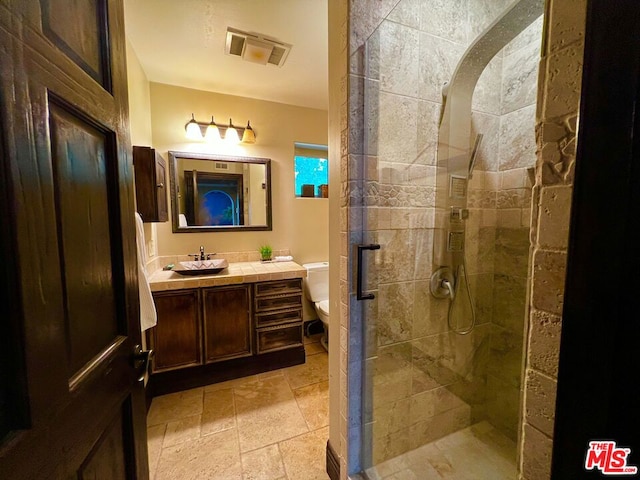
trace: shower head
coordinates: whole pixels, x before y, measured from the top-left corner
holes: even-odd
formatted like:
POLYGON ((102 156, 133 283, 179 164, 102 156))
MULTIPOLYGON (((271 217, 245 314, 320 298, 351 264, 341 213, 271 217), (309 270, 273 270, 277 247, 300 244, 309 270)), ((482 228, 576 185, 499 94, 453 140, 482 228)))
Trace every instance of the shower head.
POLYGON ((470 157, 469 165, 468 170, 468 179, 472 179, 472 174, 475 167, 476 162, 479 151, 479 148, 481 144, 483 137, 483 133, 477 133, 476 137, 472 151, 470 157))

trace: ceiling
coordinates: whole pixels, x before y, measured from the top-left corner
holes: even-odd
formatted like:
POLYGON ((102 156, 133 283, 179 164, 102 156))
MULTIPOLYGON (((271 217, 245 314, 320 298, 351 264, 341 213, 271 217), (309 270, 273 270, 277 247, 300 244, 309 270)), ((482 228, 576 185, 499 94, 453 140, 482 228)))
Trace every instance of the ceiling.
POLYGON ((328 39, 327 0, 125 0, 126 35, 137 55, 149 81, 312 108, 328 110, 328 39), (293 46, 283 67, 251 63, 224 53, 227 26, 256 34, 260 34, 293 46))

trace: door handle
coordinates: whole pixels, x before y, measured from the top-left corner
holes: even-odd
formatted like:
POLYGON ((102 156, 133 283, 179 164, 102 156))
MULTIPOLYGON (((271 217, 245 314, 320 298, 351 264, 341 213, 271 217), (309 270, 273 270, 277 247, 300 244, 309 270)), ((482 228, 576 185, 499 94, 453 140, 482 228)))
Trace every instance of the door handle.
POLYGON ((151 360, 155 352, 151 349, 143 351, 140 345, 136 345, 134 349, 133 361, 135 369, 140 372, 137 380, 140 382, 144 381, 148 371, 151 360))
POLYGON ((357 244, 357 291, 356 289, 357 296, 357 300, 370 300, 375 298, 375 295, 371 293, 364 295, 362 289, 363 279, 362 264, 363 250, 377 250, 381 248, 379 244, 357 244))

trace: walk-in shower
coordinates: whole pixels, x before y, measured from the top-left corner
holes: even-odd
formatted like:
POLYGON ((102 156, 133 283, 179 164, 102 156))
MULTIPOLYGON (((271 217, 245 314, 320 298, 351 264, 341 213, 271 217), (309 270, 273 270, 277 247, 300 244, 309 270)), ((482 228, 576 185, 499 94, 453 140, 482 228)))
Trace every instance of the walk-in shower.
POLYGON ((543 8, 542 0, 468 0, 460 10, 460 2, 400 0, 365 43, 361 83, 365 137, 359 178, 363 199, 361 242, 381 245, 367 263, 365 289, 376 294, 366 305, 352 306, 351 316, 362 315, 364 358, 361 439, 358 464, 373 478, 440 478, 437 473, 444 468, 452 478, 466 478, 464 471, 490 469, 477 478, 515 479, 515 442, 517 438, 528 267, 531 184, 527 170, 535 165, 534 123, 543 8), (464 453, 457 462, 455 452, 462 444, 464 453))

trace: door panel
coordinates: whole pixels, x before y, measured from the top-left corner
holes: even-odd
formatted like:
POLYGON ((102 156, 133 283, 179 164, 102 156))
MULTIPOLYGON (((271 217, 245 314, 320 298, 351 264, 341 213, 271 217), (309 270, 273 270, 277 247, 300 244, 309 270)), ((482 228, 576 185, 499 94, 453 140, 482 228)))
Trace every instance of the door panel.
POLYGON ((120 413, 113 420, 110 426, 106 429, 94 448, 87 457, 84 464, 81 467, 78 473, 78 478, 84 480, 104 479, 115 478, 130 478, 127 474, 127 469, 125 460, 126 454, 122 447, 126 444, 126 440, 123 434, 123 425, 125 418, 121 412, 117 412, 120 413))
POLYGON ((114 179, 110 178, 107 163, 113 160, 112 133, 99 130, 90 125, 73 112, 68 111, 54 103, 50 103, 50 132, 52 151, 53 181, 55 187, 56 213, 60 254, 60 270, 64 295, 65 329, 67 333, 67 350, 69 357, 69 374, 74 375, 91 359, 111 343, 119 332, 118 323, 119 312, 114 291, 111 253, 114 248, 111 241, 108 204, 117 203, 117 199, 109 199, 110 184, 114 179), (84 242, 81 238, 93 238, 92 242, 84 242))
POLYGON ((0 210, 7 222, 0 231, 3 261, 8 273, 0 278, 2 289, 13 294, 8 310, 12 351, 3 351, 1 359, 8 360, 10 380, 0 376, 0 420, 18 412, 18 421, 5 422, 0 443, 0 479, 81 478, 148 479, 144 390, 134 366, 133 349, 140 341, 132 170, 128 131, 122 0, 89 1, 79 2, 6 0, 0 6, 0 123, 3 127, 0 178, 4 205, 0 210), (77 58, 96 68, 96 39, 102 39, 100 62, 110 58, 112 82, 105 77, 97 81, 77 58), (93 17, 102 11, 110 17, 103 25, 93 17), (67 50, 51 34, 52 30, 66 42, 67 50))
POLYGON ((251 341, 252 337, 251 310, 249 292, 250 285, 202 289, 203 314, 205 357, 207 363, 252 355, 252 348, 251 341))
POLYGON ((108 33, 107 12, 107 6, 104 0, 89 2, 62 0, 41 0, 42 18, 43 31, 46 37, 68 57, 108 91, 112 90, 109 65, 109 50, 107 46, 108 33))

